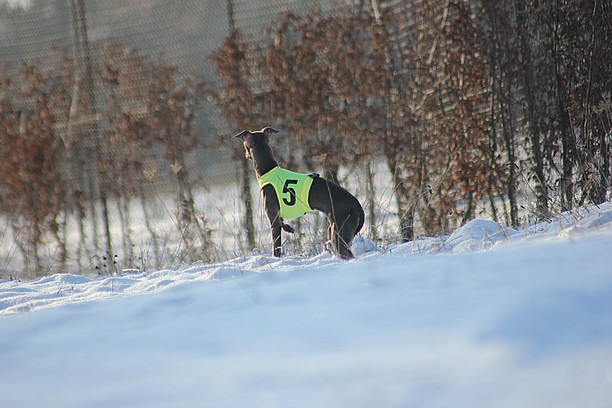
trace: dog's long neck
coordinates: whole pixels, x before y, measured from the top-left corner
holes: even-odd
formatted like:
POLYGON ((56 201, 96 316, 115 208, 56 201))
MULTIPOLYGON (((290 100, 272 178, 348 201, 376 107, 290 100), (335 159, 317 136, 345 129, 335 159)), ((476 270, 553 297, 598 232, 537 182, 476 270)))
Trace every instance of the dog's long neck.
POLYGON ((278 164, 274 158, 270 146, 266 144, 266 145, 259 146, 251 151, 253 157, 253 161, 257 177, 258 178, 265 174, 274 168, 278 166, 278 164))

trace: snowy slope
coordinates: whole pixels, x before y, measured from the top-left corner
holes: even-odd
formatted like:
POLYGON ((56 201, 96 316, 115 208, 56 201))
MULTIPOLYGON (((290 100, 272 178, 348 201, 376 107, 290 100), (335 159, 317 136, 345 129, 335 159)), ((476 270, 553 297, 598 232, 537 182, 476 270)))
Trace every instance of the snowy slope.
POLYGON ((544 407, 611 407, 612 397, 612 204, 578 211, 519 231, 504 228, 493 222, 476 219, 447 237, 424 239, 374 252, 369 241, 357 240, 354 246, 358 259, 343 263, 326 254, 311 258, 255 256, 215 265, 194 265, 183 270, 133 274, 94 280, 74 275, 57 275, 31 282, 0 281, 0 407, 544 407))

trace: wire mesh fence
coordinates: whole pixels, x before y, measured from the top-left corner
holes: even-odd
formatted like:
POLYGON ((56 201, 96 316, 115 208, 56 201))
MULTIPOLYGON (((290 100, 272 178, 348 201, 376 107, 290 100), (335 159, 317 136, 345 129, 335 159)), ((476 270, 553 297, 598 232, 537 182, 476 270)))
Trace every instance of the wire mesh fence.
MULTIPOLYGON (((4 227, 0 236, 0 278, 30 277, 63 271, 98 274, 179 266, 190 262, 218 260, 269 248, 264 216, 256 201, 257 189, 253 175, 232 135, 243 129, 274 125, 285 131, 274 146, 280 162, 298 170, 323 171, 326 177, 350 185, 367 209, 365 235, 376 240, 412 240, 421 235, 443 234, 481 214, 512 226, 585 204, 611 199, 612 5, 594 0, 565 2, 453 0, 299 0, 221 0, 171 2, 159 0, 7 0, 0 2, 0 210, 4 227)), ((313 215, 290 241, 289 252, 308 253, 304 245, 319 249, 326 238, 320 234, 322 220, 313 215)))
POLYGON ((329 7, 330 2, 310 1, 145 1, 25 0, 0 3, 0 63, 2 67, 2 115, 6 136, 2 149, 12 163, 3 166, 2 207, 5 228, 1 239, 4 277, 33 276, 66 270, 88 273, 110 273, 122 268, 163 267, 198 260, 218 259, 245 250, 238 230, 227 209, 227 190, 220 195, 209 192, 237 180, 230 152, 237 147, 229 137, 239 129, 229 126, 206 101, 201 89, 203 83, 213 86, 218 80, 210 56, 228 34, 230 21, 252 36, 261 36, 264 28, 283 10, 303 12, 314 7, 329 7), (233 248, 211 247, 210 233, 221 228, 236 231, 237 238, 227 238, 233 248), (219 142, 226 135, 227 143, 219 142))

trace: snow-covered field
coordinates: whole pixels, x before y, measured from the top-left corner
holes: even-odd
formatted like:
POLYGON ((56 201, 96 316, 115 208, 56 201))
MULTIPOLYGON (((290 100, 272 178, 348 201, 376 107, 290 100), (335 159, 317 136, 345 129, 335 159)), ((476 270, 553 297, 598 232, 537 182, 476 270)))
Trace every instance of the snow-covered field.
POLYGON ((0 406, 5 407, 437 407, 612 407, 612 204, 586 208, 519 231, 506 229, 491 221, 475 220, 446 237, 424 239, 375 251, 370 242, 358 238, 353 246, 358 258, 345 263, 325 254, 310 258, 288 257, 279 260, 263 254, 212 265, 193 265, 188 268, 92 279, 74 275, 56 275, 29 282, 0 280, 0 406))

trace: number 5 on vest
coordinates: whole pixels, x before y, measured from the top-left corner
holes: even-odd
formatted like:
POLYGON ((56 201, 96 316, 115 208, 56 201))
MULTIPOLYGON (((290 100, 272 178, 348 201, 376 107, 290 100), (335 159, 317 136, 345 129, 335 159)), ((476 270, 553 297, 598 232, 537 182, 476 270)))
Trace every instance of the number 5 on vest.
POLYGON ((283 194, 288 194, 287 198, 283 197, 283 202, 288 206, 292 206, 296 204, 296 193, 294 188, 289 186, 299 183, 297 182, 299 181, 291 179, 287 179, 284 185, 283 190, 283 194))

